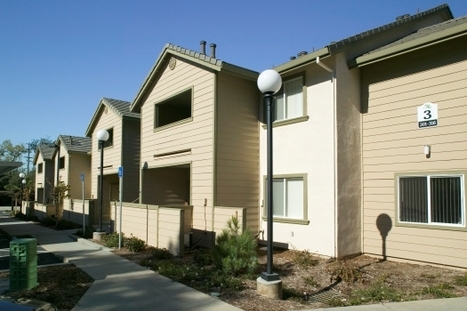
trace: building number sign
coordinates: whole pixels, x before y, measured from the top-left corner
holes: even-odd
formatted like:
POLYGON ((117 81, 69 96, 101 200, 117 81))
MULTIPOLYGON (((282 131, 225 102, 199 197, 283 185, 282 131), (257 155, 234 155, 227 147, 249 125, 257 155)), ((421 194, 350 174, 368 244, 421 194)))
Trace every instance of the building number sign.
POLYGON ((418 122, 418 128, 423 128, 437 126, 438 124, 438 105, 433 103, 427 103, 423 104, 417 108, 418 122))

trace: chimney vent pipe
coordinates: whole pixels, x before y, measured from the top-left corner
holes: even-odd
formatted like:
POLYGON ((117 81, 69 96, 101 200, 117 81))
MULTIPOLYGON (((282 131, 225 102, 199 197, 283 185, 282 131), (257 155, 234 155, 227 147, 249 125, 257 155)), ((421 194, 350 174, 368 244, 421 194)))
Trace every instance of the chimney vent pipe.
POLYGON ((200 41, 200 53, 204 55, 206 54, 206 41, 202 40, 204 41, 200 41))
POLYGON ((307 54, 307 51, 302 51, 298 53, 297 56, 300 57, 301 57, 307 54))
POLYGON ((211 50, 211 54, 210 56, 214 58, 216 58, 216 44, 212 43, 210 44, 211 50))

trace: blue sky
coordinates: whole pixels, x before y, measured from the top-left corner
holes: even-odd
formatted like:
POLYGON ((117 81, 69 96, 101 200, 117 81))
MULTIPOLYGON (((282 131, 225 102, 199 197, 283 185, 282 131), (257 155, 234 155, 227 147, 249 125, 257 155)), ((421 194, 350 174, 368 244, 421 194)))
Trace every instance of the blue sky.
MULTIPOLYGON (((83 136, 101 98, 108 97, 131 102, 166 43, 171 43, 198 51, 201 39, 207 41, 208 51, 210 43, 217 43, 216 57, 227 62, 261 72, 263 70, 288 61, 289 57, 301 51, 321 48, 330 43, 394 21, 397 16, 417 13, 443 4, 442 0, 339 0, 335 1, 297 0, 239 0, 235 1, 181 0, 160 1, 154 0, 42 0, 0 0, 0 143, 9 138, 14 144, 25 143, 37 138, 47 138, 55 140, 59 134, 83 136)), ((455 18, 467 15, 467 0, 452 0, 448 2, 455 18)))

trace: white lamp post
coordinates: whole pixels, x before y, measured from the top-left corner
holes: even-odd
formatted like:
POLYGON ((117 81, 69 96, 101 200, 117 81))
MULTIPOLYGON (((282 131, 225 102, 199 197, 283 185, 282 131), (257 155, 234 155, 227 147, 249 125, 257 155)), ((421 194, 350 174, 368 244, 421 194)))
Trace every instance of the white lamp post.
POLYGON ((21 192, 20 209, 20 213, 22 213, 23 196, 24 191, 24 187, 26 183, 25 176, 25 174, 24 173, 20 173, 19 176, 21 180, 21 192))
POLYGON ((272 131, 273 125, 273 110, 274 94, 280 90, 282 84, 282 80, 279 74, 275 70, 269 69, 262 72, 259 76, 257 82, 258 88, 263 94, 264 103, 267 110, 267 271, 261 273, 261 278, 267 282, 276 281, 280 279, 279 275, 272 272, 273 264, 273 151, 272 153, 273 139, 272 131))
POLYGON ((99 146, 100 152, 101 150, 100 157, 100 187, 99 191, 100 209, 99 231, 99 232, 103 232, 102 226, 103 210, 103 164, 104 156, 103 158, 104 150, 104 144, 109 138, 109 134, 107 130, 103 129, 100 129, 96 134, 98 140, 99 146))

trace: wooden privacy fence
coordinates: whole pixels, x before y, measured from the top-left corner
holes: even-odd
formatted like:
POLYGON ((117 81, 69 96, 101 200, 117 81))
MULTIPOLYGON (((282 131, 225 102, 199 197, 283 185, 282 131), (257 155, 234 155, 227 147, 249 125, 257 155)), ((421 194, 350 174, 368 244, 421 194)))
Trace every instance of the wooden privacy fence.
MULTIPOLYGON (((131 203, 123 202, 122 207, 122 231, 127 238, 132 235, 146 242, 147 245, 166 249, 178 256, 183 256, 185 245, 188 245, 192 226, 192 206, 165 206, 131 203)), ((119 232, 119 227, 120 223, 119 218, 119 211, 120 205, 118 201, 112 204, 111 218, 115 225, 115 231, 119 232)))

